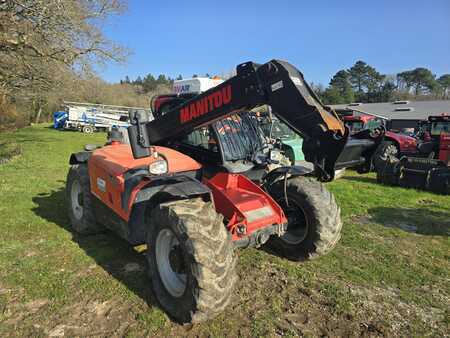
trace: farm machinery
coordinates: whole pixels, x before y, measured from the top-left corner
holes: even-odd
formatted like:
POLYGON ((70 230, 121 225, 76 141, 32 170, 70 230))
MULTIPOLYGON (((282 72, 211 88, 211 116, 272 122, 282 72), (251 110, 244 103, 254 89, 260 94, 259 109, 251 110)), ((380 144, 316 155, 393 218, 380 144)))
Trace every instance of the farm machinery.
POLYGON ((421 189, 443 194, 450 194, 450 116, 446 114, 436 116, 430 116, 427 121, 420 122, 419 140, 417 145, 417 149, 413 156, 406 156, 398 157, 388 153, 386 157, 381 157, 379 162, 376 167, 377 175, 377 181, 386 184, 421 189))
MULTIPOLYGON (((393 156, 397 157, 406 156, 411 156, 417 152, 417 139, 414 137, 400 133, 386 130, 383 139, 375 152, 374 152, 372 161, 375 167, 378 162, 388 156, 393 156)), ((357 133, 367 129, 371 130, 382 127, 385 127, 386 123, 385 122, 386 118, 358 110, 354 110, 349 108, 348 110, 342 110, 337 112, 344 123, 349 129, 351 134, 357 133)))
POLYGON ((298 70, 287 62, 273 60, 261 65, 249 62, 238 65, 236 75, 201 93, 166 95, 155 102, 154 120, 147 122, 146 115, 138 111, 130 112, 129 144, 123 143, 121 133, 112 130, 109 142, 104 146, 72 154, 67 181, 68 212, 73 229, 81 234, 92 234, 107 228, 117 233, 132 245, 147 244, 147 257, 151 288, 162 308, 175 320, 182 323, 204 321, 217 315, 229 304, 237 278, 235 272, 235 248, 262 247, 272 253, 294 261, 313 259, 328 253, 339 241, 342 224, 339 208, 334 197, 321 182, 333 180, 335 169, 351 165, 366 166, 367 159, 378 145, 381 134, 362 133, 351 139, 348 130, 334 111, 323 106, 298 70), (306 159, 314 164, 314 170, 283 164, 282 153, 273 144, 267 143, 254 119, 247 112, 261 104, 270 105, 278 118, 303 137, 303 151, 306 159))

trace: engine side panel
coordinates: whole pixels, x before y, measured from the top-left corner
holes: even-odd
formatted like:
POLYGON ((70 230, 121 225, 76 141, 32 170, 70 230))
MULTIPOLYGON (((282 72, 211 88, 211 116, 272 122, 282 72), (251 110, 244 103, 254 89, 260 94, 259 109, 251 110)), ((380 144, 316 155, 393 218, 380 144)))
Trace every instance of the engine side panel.
POLYGON ((172 149, 161 147, 155 147, 155 151, 158 155, 140 159, 134 159, 129 145, 119 144, 104 147, 94 151, 88 161, 91 189, 92 194, 96 197, 123 219, 127 221, 129 218, 132 204, 138 191, 151 182, 151 176, 148 170, 149 165, 155 161, 165 159, 168 164, 168 173, 173 174, 189 171, 196 171, 200 169, 201 165, 191 158, 172 149))
POLYGON ((187 172, 178 175, 158 177, 154 180, 147 179, 133 189, 130 198, 131 204, 129 216, 127 220, 121 217, 106 204, 98 198, 94 198, 96 219, 107 228, 113 231, 133 245, 137 245, 145 243, 147 231, 147 223, 149 212, 155 205, 170 200, 174 200, 201 197, 206 201, 211 199, 210 189, 196 179, 194 172, 187 172))

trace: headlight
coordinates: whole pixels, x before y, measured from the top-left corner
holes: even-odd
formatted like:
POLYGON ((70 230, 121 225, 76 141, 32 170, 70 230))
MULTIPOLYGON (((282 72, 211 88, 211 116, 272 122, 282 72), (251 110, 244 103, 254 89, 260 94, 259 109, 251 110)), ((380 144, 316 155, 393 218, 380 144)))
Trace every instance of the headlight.
POLYGON ((150 173, 155 175, 167 173, 168 169, 168 165, 166 161, 164 160, 157 160, 149 165, 149 169, 150 173))

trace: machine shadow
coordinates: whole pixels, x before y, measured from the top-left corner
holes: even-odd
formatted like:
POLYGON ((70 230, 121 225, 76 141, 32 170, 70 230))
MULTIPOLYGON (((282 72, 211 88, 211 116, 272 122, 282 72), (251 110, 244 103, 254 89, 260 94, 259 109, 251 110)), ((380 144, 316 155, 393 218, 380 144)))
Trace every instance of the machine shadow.
POLYGON ((36 215, 50 222, 54 223, 72 234, 72 240, 88 255, 109 274, 124 285, 131 291, 146 302, 151 307, 160 307, 156 299, 151 290, 150 284, 151 282, 147 275, 147 264, 145 256, 145 252, 138 252, 124 240, 115 235, 113 232, 106 230, 100 234, 84 236, 73 231, 70 226, 66 210, 65 189, 60 189, 47 194, 40 194, 32 198, 33 201, 36 205, 32 210, 36 215))
POLYGON ((368 210, 371 220, 372 220, 386 227, 393 228, 398 228, 408 232, 413 232, 418 234, 436 236, 450 236, 450 211, 437 211, 422 207, 414 209, 410 208, 375 207, 368 210))

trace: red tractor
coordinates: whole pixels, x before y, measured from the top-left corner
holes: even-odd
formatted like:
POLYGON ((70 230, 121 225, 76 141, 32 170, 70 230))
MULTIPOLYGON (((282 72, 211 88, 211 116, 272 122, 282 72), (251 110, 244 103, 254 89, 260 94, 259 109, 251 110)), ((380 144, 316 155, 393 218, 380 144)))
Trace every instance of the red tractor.
POLYGON ((261 246, 273 253, 294 261, 313 259, 329 252, 339 240, 342 223, 339 208, 334 197, 320 181, 331 181, 336 168, 349 164, 363 164, 378 143, 377 136, 348 140, 349 132, 334 111, 325 109, 298 70, 287 62, 274 60, 262 65, 249 62, 237 66, 237 75, 211 89, 188 98, 175 95, 170 97, 179 101, 157 115, 149 123, 143 113, 130 112, 131 125, 128 129, 129 144, 125 144, 120 133, 112 131, 110 142, 102 147, 72 154, 67 182, 67 193, 70 220, 74 230, 83 234, 93 234, 106 228, 113 230, 132 245, 147 244, 147 257, 152 289, 162 308, 175 320, 182 323, 204 321, 218 314, 229 304, 237 278, 235 272, 235 248, 261 246), (314 164, 314 172, 305 168, 280 165, 280 152, 263 138, 251 114, 240 113, 262 104, 271 105, 279 118, 304 137, 303 149, 306 159, 314 164))
POLYGON ((446 114, 436 116, 431 116, 425 121, 420 124, 419 140, 416 153, 412 156, 404 156, 399 158, 391 155, 383 159, 376 168, 377 174, 377 180, 381 183, 428 190, 438 193, 446 194, 450 194, 450 116, 446 114))

